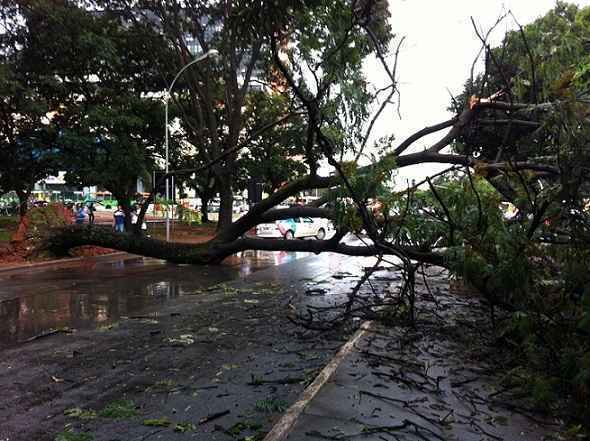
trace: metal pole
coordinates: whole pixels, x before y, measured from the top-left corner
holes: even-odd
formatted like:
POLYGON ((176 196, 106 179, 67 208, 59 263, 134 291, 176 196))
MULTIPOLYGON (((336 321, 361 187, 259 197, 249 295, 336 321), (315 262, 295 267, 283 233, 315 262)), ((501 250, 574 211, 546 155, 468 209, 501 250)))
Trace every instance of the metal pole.
MULTIPOLYGON (((165 154, 166 158, 165 171, 166 175, 168 174, 169 170, 169 140, 168 117, 168 107, 169 93, 165 97, 165 154)), ((165 179, 166 206, 166 241, 169 242, 170 240, 170 227, 168 203, 169 197, 169 188, 168 175, 165 179)))
MULTIPOLYGON (((165 149, 166 163, 165 170, 166 176, 169 172, 169 140, 168 117, 168 103, 172 89, 174 85, 180 76, 188 67, 209 57, 218 55, 218 51, 214 49, 211 49, 184 66, 175 76, 168 89, 164 98, 165 104, 165 149)), ((170 238, 170 226, 169 209, 166 209, 166 241, 169 242, 170 238)), ((166 188, 165 186, 167 207, 168 208, 169 192, 169 184, 168 177, 166 177, 166 188)))
POLYGON ((172 202, 171 209, 171 216, 172 214, 171 223, 171 229, 174 233, 175 225, 176 202, 175 197, 176 199, 176 193, 174 176, 173 174, 170 178, 170 198, 172 202))

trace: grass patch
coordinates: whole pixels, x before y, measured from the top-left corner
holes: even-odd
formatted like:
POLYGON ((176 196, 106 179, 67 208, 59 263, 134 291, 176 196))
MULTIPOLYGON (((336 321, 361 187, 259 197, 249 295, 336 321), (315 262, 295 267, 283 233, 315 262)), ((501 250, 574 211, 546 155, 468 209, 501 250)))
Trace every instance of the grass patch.
POLYGON ((9 229, 16 228, 19 222, 19 217, 17 216, 0 216, 0 228, 5 228, 9 229))
POLYGON ((133 417, 139 415, 134 402, 130 400, 117 400, 108 404, 99 414, 101 417, 108 418, 118 419, 123 418, 128 418, 133 417))

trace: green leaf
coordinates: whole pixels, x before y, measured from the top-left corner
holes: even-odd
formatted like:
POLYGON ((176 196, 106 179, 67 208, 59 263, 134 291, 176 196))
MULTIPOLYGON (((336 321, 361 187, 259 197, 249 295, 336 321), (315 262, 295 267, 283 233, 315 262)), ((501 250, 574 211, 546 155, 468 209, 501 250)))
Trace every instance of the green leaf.
POLYGON ((99 416, 106 418, 111 418, 115 419, 128 418, 133 417, 139 414, 137 410, 134 402, 130 400, 117 400, 108 404, 103 410, 99 412, 99 416))
POLYGON ((163 418, 155 419, 147 419, 143 421, 143 425, 147 426, 156 427, 168 427, 172 424, 170 420, 166 417, 161 417, 163 418))

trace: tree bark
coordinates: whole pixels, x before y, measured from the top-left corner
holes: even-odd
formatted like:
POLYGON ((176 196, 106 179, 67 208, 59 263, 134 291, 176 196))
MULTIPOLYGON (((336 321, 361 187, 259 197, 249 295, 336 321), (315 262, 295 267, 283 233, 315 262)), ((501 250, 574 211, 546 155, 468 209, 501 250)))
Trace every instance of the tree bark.
POLYGON ((131 208, 130 201, 133 195, 131 192, 123 193, 117 192, 110 190, 116 198, 119 206, 121 206, 125 215, 125 231, 130 232, 135 232, 138 230, 137 234, 141 234, 141 224, 138 226, 134 226, 131 221, 131 208), (136 228, 139 227, 139 229, 136 228))
MULTIPOLYGON (((288 198, 304 190, 318 188, 329 188, 333 190, 344 184, 344 177, 337 176, 322 177, 312 174, 293 180, 250 209, 248 213, 232 223, 233 200, 231 166, 234 150, 230 149, 220 157, 212 160, 204 169, 216 165, 215 174, 224 178, 218 180, 221 202, 217 236, 208 243, 198 246, 182 244, 160 244, 156 241, 122 239, 121 235, 91 236, 72 229, 72 238, 65 240, 63 232, 58 234, 62 247, 74 243, 81 245, 85 243, 94 244, 182 263, 216 263, 229 255, 246 249, 321 252, 328 251, 354 255, 369 255, 373 253, 383 253, 384 247, 377 248, 365 247, 351 247, 333 240, 327 241, 291 241, 248 239, 241 238, 245 233, 257 224, 281 218, 304 216, 333 218, 330 210, 308 207, 300 207, 301 212, 296 213, 291 210, 270 210, 288 198), (220 166, 221 157, 225 158, 225 168, 220 166)), ((452 164, 462 167, 474 167, 485 168, 489 176, 499 172, 508 172, 516 170, 527 170, 552 175, 559 175, 560 171, 556 166, 525 161, 492 163, 479 161, 467 155, 441 153, 442 149, 454 140, 476 113, 479 106, 492 106, 496 104, 483 101, 469 108, 459 117, 422 130, 413 135, 400 145, 394 154, 384 159, 395 159, 396 168, 400 168, 416 164, 429 163, 452 164), (418 152, 403 153, 416 141, 424 136, 438 131, 450 127, 451 131, 430 147, 418 152)), ((435 253, 418 253, 414 250, 406 250, 396 246, 396 250, 391 249, 398 256, 407 251, 407 258, 444 266, 441 256, 435 253)), ((378 163, 358 168, 357 175, 369 174, 378 167, 378 163)), ((362 201, 356 205, 363 207, 362 201)), ((335 167, 339 164, 333 160, 335 167)), ((366 220, 365 225, 371 224, 366 220)))
POLYGON ((209 204, 210 200, 214 197, 215 193, 215 187, 207 185, 202 187, 196 187, 195 189, 196 193, 201 200, 201 205, 200 209, 201 215, 201 222, 206 223, 210 223, 209 216, 209 204))
POLYGON ((209 222, 208 213, 209 208, 208 207, 209 203, 209 199, 201 195, 200 197, 201 201, 201 205, 200 209, 201 213, 201 222, 203 223, 207 223, 209 222))
POLYGON ((139 255, 167 260, 174 263, 199 264, 219 263, 228 254, 220 253, 206 244, 181 244, 153 239, 128 233, 118 233, 105 226, 69 226, 62 229, 56 230, 53 235, 46 240, 44 247, 57 255, 66 255, 69 249, 83 245, 92 245, 115 249, 139 255))
POLYGON ((231 185, 231 179, 228 177, 221 181, 220 190, 220 206, 219 217, 217 227, 217 231, 224 229, 232 224, 233 208, 233 193, 231 185))
POLYGON ((26 215, 28 210, 28 200, 30 193, 31 192, 26 190, 22 189, 21 190, 17 190, 15 191, 19 200, 19 208, 18 210, 20 219, 22 220, 26 215))
MULTIPOLYGON (((45 242, 44 247, 58 255, 65 255, 70 248, 83 245, 92 245, 115 249, 149 257, 153 257, 166 260, 174 263, 203 265, 210 264, 217 264, 227 257, 238 252, 251 249, 266 250, 312 252, 316 254, 324 252, 334 252, 354 256, 373 256, 377 254, 387 254, 373 246, 351 246, 339 242, 340 236, 334 239, 306 241, 299 240, 287 241, 280 239, 268 239, 246 238, 239 239, 226 243, 213 240, 202 244, 190 244, 167 242, 145 237, 139 237, 129 233, 117 233, 106 227, 95 227, 72 225, 55 231, 45 242)), ((444 266, 448 263, 443 255, 432 252, 424 252, 411 248, 402 248, 408 258, 440 266, 444 266)))

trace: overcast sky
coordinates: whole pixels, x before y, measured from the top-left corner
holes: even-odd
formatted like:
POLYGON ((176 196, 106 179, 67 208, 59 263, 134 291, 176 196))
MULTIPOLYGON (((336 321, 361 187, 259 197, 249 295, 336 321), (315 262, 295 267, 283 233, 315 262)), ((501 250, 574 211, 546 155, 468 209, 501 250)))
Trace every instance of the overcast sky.
MULTIPOLYGON (((382 118, 374 132, 376 138, 394 132, 398 142, 421 128, 446 120, 451 116, 446 111, 450 101, 449 90, 456 94, 461 92, 464 81, 468 77, 472 62, 480 47, 480 43, 473 31, 470 16, 486 31, 504 11, 511 10, 522 25, 530 23, 554 7, 554 0, 389 0, 392 26, 395 34, 407 36, 400 55, 398 71, 401 95, 401 121, 392 109, 382 118)), ((429 165, 405 168, 398 185, 410 178, 419 179, 439 168, 429 165)), ((369 62, 367 68, 368 76, 376 85, 383 84, 383 75, 378 65, 369 62)), ((494 34, 493 42, 499 43, 506 30, 514 28, 514 22, 507 18, 494 34)), ((590 6, 590 0, 581 0, 573 2, 581 6, 590 6)), ((423 149, 425 142, 416 146, 417 150, 423 149)), ((427 145, 432 139, 425 138, 427 145)))

